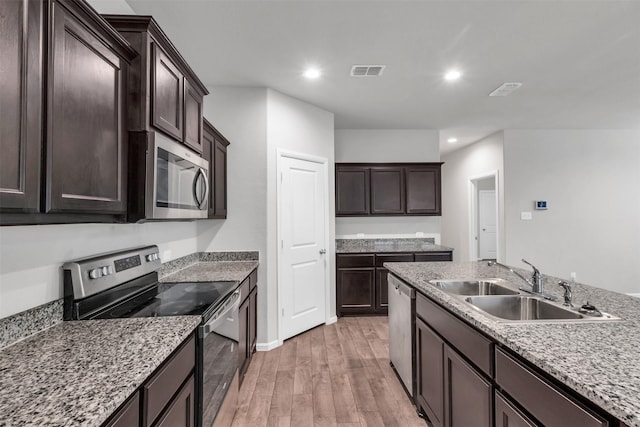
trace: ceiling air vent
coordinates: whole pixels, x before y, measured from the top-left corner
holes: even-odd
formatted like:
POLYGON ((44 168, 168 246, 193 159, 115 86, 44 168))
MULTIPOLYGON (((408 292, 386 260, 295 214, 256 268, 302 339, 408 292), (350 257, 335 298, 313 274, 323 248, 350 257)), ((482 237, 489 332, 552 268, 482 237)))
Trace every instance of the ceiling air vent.
POLYGON ((522 86, 522 83, 515 82, 511 82, 509 83, 504 83, 499 87, 489 94, 489 96, 493 97, 494 96, 507 96, 522 86))
POLYGON ((382 74, 385 67, 384 65, 354 65, 351 70, 351 77, 376 77, 382 74))

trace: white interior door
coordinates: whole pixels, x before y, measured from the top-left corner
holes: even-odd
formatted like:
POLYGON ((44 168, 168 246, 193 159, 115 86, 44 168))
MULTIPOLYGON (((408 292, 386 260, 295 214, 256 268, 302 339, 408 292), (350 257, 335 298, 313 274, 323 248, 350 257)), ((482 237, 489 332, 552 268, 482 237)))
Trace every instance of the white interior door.
POLYGON ((479 239, 478 243, 479 247, 479 259, 496 259, 497 255, 497 237, 496 230, 497 226, 496 195, 495 190, 480 190, 478 193, 478 213, 479 239))
POLYGON ((328 200, 325 192, 326 172, 324 164, 300 159, 282 156, 280 164, 281 181, 279 218, 281 245, 279 288, 281 309, 281 339, 283 340, 326 322, 326 277, 325 218, 328 200))

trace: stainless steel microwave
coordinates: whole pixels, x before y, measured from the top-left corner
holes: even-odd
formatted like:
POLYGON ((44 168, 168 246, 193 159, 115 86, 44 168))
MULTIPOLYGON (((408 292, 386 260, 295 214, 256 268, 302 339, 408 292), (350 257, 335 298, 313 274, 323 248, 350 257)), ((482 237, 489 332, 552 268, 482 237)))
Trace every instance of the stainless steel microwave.
POLYGON ((128 218, 130 222, 140 222, 152 220, 189 220, 207 218, 208 214, 209 186, 209 162, 184 146, 157 132, 130 132, 129 167, 128 218))

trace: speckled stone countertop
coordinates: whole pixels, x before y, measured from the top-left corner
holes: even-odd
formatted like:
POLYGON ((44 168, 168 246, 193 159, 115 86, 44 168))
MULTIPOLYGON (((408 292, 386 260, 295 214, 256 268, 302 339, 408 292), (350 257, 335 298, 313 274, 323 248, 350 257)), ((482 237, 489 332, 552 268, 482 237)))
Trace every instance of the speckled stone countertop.
POLYGON ((374 253, 397 252, 426 252, 453 251, 453 249, 448 247, 434 244, 434 238, 379 238, 377 239, 336 239, 336 253, 374 253))
POLYGON ((153 372, 194 330, 200 322, 200 316, 180 316, 173 317, 78 321, 61 323, 8 347, 0 350, 0 426, 100 426, 153 372))
MULTIPOLYGON (((483 315, 461 300, 446 293, 429 284, 428 280, 439 279, 503 278, 519 287, 523 281, 506 270, 486 263, 435 262, 430 263, 384 263, 385 267, 424 294, 439 302, 462 318, 583 396, 630 426, 640 427, 640 299, 578 283, 573 286, 574 305, 579 306, 588 300, 601 310, 624 319, 616 322, 515 324, 498 323, 483 315)), ((545 291, 561 297, 561 289, 557 284, 558 278, 545 276, 545 291)), ((525 270, 517 270, 522 273, 531 274, 525 270)))
POLYGON ((258 265, 258 261, 204 261, 202 262, 197 262, 160 279, 161 282, 198 282, 221 281, 243 281, 258 265))

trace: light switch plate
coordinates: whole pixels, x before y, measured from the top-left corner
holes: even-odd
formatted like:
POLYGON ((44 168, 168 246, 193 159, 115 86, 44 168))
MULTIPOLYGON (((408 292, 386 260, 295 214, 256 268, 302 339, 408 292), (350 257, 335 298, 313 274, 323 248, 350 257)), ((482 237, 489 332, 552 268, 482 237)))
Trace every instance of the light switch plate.
POLYGON ((532 212, 524 211, 522 212, 521 213, 521 220, 532 220, 532 212))

